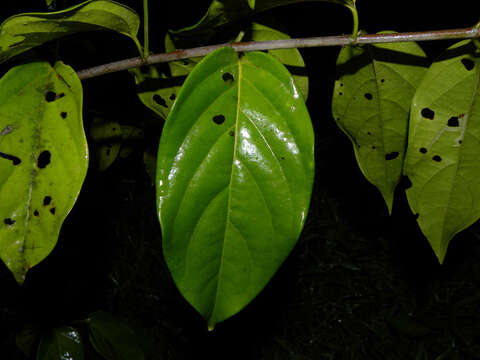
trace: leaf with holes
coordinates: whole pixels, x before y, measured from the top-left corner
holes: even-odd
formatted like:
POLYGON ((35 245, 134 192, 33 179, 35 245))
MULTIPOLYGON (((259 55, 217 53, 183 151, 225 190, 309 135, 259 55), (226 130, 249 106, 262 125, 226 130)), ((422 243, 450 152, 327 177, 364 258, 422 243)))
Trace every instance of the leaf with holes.
POLYGON ((353 47, 349 46, 342 49, 337 60, 337 79, 335 83, 332 104, 332 110, 336 123, 351 140, 359 167, 366 178, 379 189, 391 213, 395 188, 401 178, 406 145, 409 112, 410 104, 416 88, 425 74, 427 64, 425 54, 416 43, 393 43, 353 47))
POLYGON ((112 315, 108 313, 100 311, 90 316, 87 320, 87 324, 90 342, 98 353, 107 360, 144 360, 144 353, 137 340, 135 332, 129 326, 112 315))
POLYGON ((261 52, 248 53, 240 57, 230 48, 223 48, 212 53, 196 66, 187 79, 167 120, 159 145, 157 169, 157 196, 159 217, 162 229, 164 255, 174 280, 183 295, 208 322, 210 328, 241 310, 260 292, 295 245, 305 220, 310 198, 314 173, 313 130, 303 99, 290 74, 280 62, 261 52))
MULTIPOLYGON (((243 0, 213 0, 210 5, 206 13, 199 22, 191 26, 178 30, 170 31, 175 43, 180 48, 189 48, 204 42, 213 37, 218 31, 218 27, 230 23, 234 22, 259 12, 265 11, 273 8, 306 1, 307 0, 256 0, 253 8, 251 0, 247 1, 243 0)), ((353 12, 355 7, 355 0, 313 0, 316 1, 336 3, 344 6, 348 8, 353 12)))
POLYGON ((65 359, 66 360, 81 360, 85 359, 83 342, 79 333, 76 329, 66 326, 55 328, 44 335, 41 340, 38 349, 36 359, 39 360, 65 359))
POLYGON ((58 61, 53 69, 47 62, 35 62, 15 67, 0 79, 0 256, 20 284, 24 281, 26 272, 45 258, 54 248, 63 221, 75 203, 87 171, 88 161, 88 153, 82 120, 82 89, 81 84, 73 69, 58 61))
POLYGON ((130 37, 135 43, 141 53, 141 45, 136 37, 139 26, 139 16, 131 9, 119 3, 105 0, 91 0, 61 11, 46 13, 28 13, 15 15, 5 20, 0 26, 0 63, 27 50, 45 43, 74 33, 101 30, 111 30, 130 37))
POLYGON ((409 132, 408 147, 405 164, 405 173, 413 184, 407 191, 407 197, 413 213, 418 214, 418 222, 439 260, 443 262, 450 241, 455 234, 473 224, 480 216, 480 164, 479 160, 480 148, 480 63, 479 52, 471 41, 464 41, 448 49, 444 55, 430 67, 416 93, 412 103, 409 132))

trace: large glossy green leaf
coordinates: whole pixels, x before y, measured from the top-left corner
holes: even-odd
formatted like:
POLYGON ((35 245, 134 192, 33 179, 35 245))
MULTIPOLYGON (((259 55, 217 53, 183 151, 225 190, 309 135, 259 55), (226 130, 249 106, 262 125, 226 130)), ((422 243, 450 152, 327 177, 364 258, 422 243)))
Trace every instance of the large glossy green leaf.
POLYGON ((53 329, 43 336, 39 345, 36 358, 38 360, 85 360, 84 350, 84 346, 80 335, 78 331, 71 327, 66 326, 53 329))
POLYGON ((135 332, 127 325, 112 315, 108 313, 100 311, 90 316, 87 320, 88 331, 90 340, 95 349, 101 356, 107 360, 144 360, 144 354, 137 340, 135 332))
POLYGON ((318 1, 336 3, 343 5, 351 9, 355 7, 355 0, 257 0, 252 8, 252 4, 244 0, 213 0, 208 9, 206 14, 194 25, 175 31, 170 31, 175 42, 179 47, 184 48, 190 47, 197 43, 206 41, 216 33, 216 28, 225 24, 233 22, 245 17, 250 16, 255 13, 265 11, 277 7, 297 3, 308 1, 318 1))
POLYGON ((450 48, 442 57, 431 66, 416 93, 412 103, 409 132, 408 147, 405 165, 405 173, 413 184, 407 191, 408 201, 413 212, 418 215, 417 221, 441 263, 444 259, 450 240, 455 234, 469 226, 480 217, 480 97, 480 54, 472 42, 467 41, 450 48))
POLYGON ((351 140, 359 167, 366 178, 379 189, 387 205, 389 212, 391 212, 395 188, 401 177, 406 149, 406 144, 410 104, 416 89, 427 69, 426 55, 416 43, 392 43, 353 47, 349 46, 341 49, 337 62, 337 79, 335 83, 332 105, 332 110, 336 123, 351 140))
POLYGON ((73 70, 59 61, 53 69, 47 62, 35 62, 12 68, 0 81, 0 257, 13 273, 18 282, 22 283, 28 270, 46 257, 54 247, 63 221, 75 203, 85 176, 88 164, 88 153, 82 120, 82 90, 81 83, 73 70))
POLYGON ((310 198, 314 172, 313 143, 313 131, 303 99, 290 74, 280 62, 261 52, 247 53, 240 58, 231 48, 223 48, 212 53, 196 66, 187 79, 167 120, 159 146, 157 169, 157 194, 159 217, 162 228, 164 256, 176 284, 183 295, 208 322, 210 328, 241 310, 260 292, 295 245, 305 220, 310 198))
POLYGON ((0 63, 27 50, 52 40, 79 32, 101 30, 112 30, 127 36, 133 40, 141 52, 141 47, 136 37, 139 26, 139 17, 134 11, 122 4, 107 0, 91 0, 61 11, 46 13, 26 13, 13 16, 5 20, 0 26, 0 63))

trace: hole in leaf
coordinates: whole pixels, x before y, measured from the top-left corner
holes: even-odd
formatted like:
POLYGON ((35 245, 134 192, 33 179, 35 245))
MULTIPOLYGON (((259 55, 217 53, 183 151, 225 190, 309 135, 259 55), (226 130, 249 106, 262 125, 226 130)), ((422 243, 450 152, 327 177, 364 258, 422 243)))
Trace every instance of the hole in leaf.
POLYGON ((441 162, 442 159, 441 158, 439 155, 436 155, 432 157, 432 160, 437 162, 441 162))
POLYGON ((46 167, 51 161, 51 153, 47 150, 45 150, 41 152, 38 158, 37 163, 38 168, 42 169, 46 167))
POLYGON ((475 64, 473 60, 466 58, 462 58, 461 61, 467 71, 471 71, 474 67, 475 64))
POLYGON ((61 112, 60 115, 64 120, 67 116, 67 112, 61 112))
POLYGON ((55 100, 56 98, 56 93, 52 91, 47 91, 45 95, 45 99, 47 102, 51 102, 55 100))
POLYGON ((225 121, 225 116, 223 115, 217 115, 213 117, 213 122, 218 125, 220 125, 224 123, 225 121))
POLYGON ((259 50, 264 53, 268 53, 268 50, 259 50))
POLYGON ((229 135, 233 137, 235 134, 235 133, 232 129, 230 132, 229 130, 229 135))
POLYGON ((417 213, 413 215, 414 219, 418 219, 420 214, 418 213, 417 213))
POLYGON ((45 100, 48 102, 52 102, 65 96, 65 94, 63 93, 56 94, 55 92, 51 91, 47 91, 45 94, 45 100))
POLYGON ((13 155, 8 154, 1 152, 0 153, 0 157, 5 159, 8 160, 12 161, 12 164, 15 166, 20 164, 21 163, 21 159, 13 155))
POLYGON ((34 216, 38 217, 40 215, 38 210, 35 210, 33 214, 34 214, 34 216))
POLYGON ((16 221, 10 218, 6 218, 5 217, 4 222, 7 225, 11 225, 15 224, 16 221))
POLYGON ((46 206, 50 204, 52 199, 51 196, 45 196, 43 200, 43 205, 46 206))
POLYGON ((385 79, 382 79, 380 80, 382 84, 383 83, 385 82, 385 79))
POLYGON ((241 51, 239 52, 238 53, 238 58, 240 59, 245 56, 245 52, 241 51))
POLYGON ((372 148, 374 151, 376 148, 376 146, 373 145, 372 148))
POLYGON ((367 134, 368 135, 370 136, 371 134, 372 133, 368 131, 367 134))
POLYGON ((111 152, 111 148, 108 148, 106 151, 106 155, 109 156, 111 152))
POLYGON ((365 93, 364 96, 367 100, 371 100, 373 99, 373 95, 370 93, 365 93))
POLYGON ((183 65, 189 65, 189 61, 187 59, 183 59, 182 61, 183 65))
POLYGON ((420 153, 424 154, 427 153, 427 149, 423 147, 419 149, 420 153))
POLYGON ((433 120, 434 118, 434 111, 428 108, 425 108, 421 110, 421 113, 422 117, 433 120))
POLYGON ((156 94, 152 98, 154 102, 163 107, 168 108, 168 106, 166 102, 160 95, 156 94))
POLYGON ((176 99, 176 95, 173 93, 172 93, 169 98, 170 98, 171 101, 174 101, 176 99))
POLYGON ((400 182, 400 186, 404 189, 409 189, 412 185, 411 181, 408 176, 405 175, 401 177, 400 182))
POLYGON ((340 87, 343 87, 345 85, 342 83, 340 83, 340 87))
POLYGON ((222 77, 223 81, 227 82, 231 82, 230 83, 234 81, 234 78, 232 74, 228 72, 227 72, 222 75, 222 77))
POLYGON ((459 142, 457 143, 462 144, 462 140, 461 139, 457 141, 459 142))
POLYGON ((338 93, 340 97, 341 96, 343 95, 343 92, 340 92, 338 93))
POLYGON ((448 120, 447 125, 450 127, 458 127, 459 125, 459 118, 454 116, 452 117, 448 120))
POLYGON ((399 156, 399 152, 391 152, 387 154, 386 153, 385 158, 387 160, 392 160, 398 157, 399 156))
POLYGON ((53 207, 49 210, 52 215, 55 215, 56 208, 54 207, 53 207))
POLYGON ((281 156, 281 160, 285 160, 285 157, 283 156, 281 156))

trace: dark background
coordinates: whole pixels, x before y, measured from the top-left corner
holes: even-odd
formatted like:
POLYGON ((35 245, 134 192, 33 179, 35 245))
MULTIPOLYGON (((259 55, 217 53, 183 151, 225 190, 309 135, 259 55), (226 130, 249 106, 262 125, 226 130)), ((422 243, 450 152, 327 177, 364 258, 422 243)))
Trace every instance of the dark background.
MULTIPOLYGON (((15 347, 15 335, 27 323, 46 329, 84 318, 93 311, 106 310, 126 320, 137 333, 149 359, 375 359, 480 359, 480 241, 480 228, 477 223, 452 240, 444 265, 440 266, 408 209, 401 184, 398 189, 392 216, 388 214, 379 192, 363 178, 356 164, 349 140, 335 127, 330 108, 338 47, 302 50, 310 79, 310 94, 307 103, 316 133, 316 176, 309 216, 297 246, 262 293, 240 313, 208 332, 205 321, 190 307, 175 288, 162 258, 160 228, 156 217, 154 189, 143 164, 143 150, 157 145, 163 123, 138 101, 132 76, 126 72, 107 75, 84 81, 86 129, 95 116, 146 129, 145 140, 132 144, 134 151, 129 157, 117 160, 106 172, 98 172, 92 163, 77 203, 65 222, 56 248, 48 258, 30 271, 24 286, 18 286, 4 265, 0 264, 0 359, 26 359, 15 347)), ((413 31, 470 27, 480 19, 477 1, 382 1, 358 0, 360 27, 370 33, 384 30, 413 31)), ((259 20, 275 18, 292 37, 346 34, 352 29, 350 12, 337 4, 310 2, 280 8, 261 15, 259 20)), ((75 35, 59 42, 59 57, 77 70, 137 55, 132 41, 116 34, 98 32, 75 35)), ((193 24, 204 14, 209 1, 151 1, 151 51, 161 53, 165 31, 193 24)), ((45 11, 44 1, 5 1, 0 4, 0 20, 24 11, 45 11)), ((433 61, 452 41, 421 43, 433 61)), ((28 55, 50 58, 54 47, 50 43, 28 55)), ((121 1, 141 13, 141 0, 121 1)), ((0 65, 1 75, 15 63, 0 65)))

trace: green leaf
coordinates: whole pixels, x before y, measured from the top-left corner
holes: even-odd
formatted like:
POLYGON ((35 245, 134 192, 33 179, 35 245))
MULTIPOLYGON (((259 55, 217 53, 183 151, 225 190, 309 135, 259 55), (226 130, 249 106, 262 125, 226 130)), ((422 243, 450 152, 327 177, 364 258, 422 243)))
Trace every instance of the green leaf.
POLYGON ((249 7, 253 10, 255 7, 255 0, 247 0, 248 2, 249 7))
POLYGON ((53 69, 47 62, 35 62, 15 67, 0 79, 0 257, 12 272, 19 283, 23 283, 27 271, 46 257, 52 250, 56 244, 61 225, 75 202, 86 174, 88 163, 88 153, 82 120, 82 89, 81 84, 73 69, 58 61, 53 69))
POLYGON ((123 322, 112 315, 101 311, 94 314, 87 319, 89 338, 96 351, 107 360, 140 360, 144 359, 144 354, 137 341, 135 332, 123 322))
POLYGON ((162 229, 164 255, 174 280, 183 295, 208 322, 210 328, 241 310, 262 290, 294 246, 302 229, 308 208, 314 174, 313 131, 304 101, 290 74, 281 63, 261 52, 247 53, 240 58, 231 48, 222 48, 207 56, 189 75, 166 122, 159 145, 157 169, 157 194, 159 217, 162 229))
POLYGON ((335 83, 332 104, 332 112, 337 124, 352 142, 358 165, 366 178, 379 189, 391 213, 395 187, 401 178, 405 154, 410 104, 416 89, 426 71, 427 61, 423 50, 415 43, 404 43, 378 44, 359 47, 343 47, 337 61, 337 79, 335 83))
MULTIPOLYGON (((215 35, 218 27, 241 19, 250 16, 255 13, 265 11, 273 8, 306 1, 308 0, 256 0, 253 9, 251 0, 213 0, 208 9, 206 14, 194 25, 178 30, 170 31, 174 41, 179 47, 184 48, 192 47, 196 44, 204 42, 215 35)), ((355 9, 354 0, 313 0, 316 1, 329 2, 343 5, 350 9, 355 9)))
POLYGON ((37 353, 36 360, 82 360, 85 358, 84 353, 84 347, 79 333, 76 329, 66 326, 53 329, 43 336, 40 342, 37 353))
POLYGON ((46 0, 46 3, 47 7, 51 8, 49 7, 54 6, 56 0, 46 0))
POLYGON ((166 119, 170 110, 174 103, 179 90, 186 76, 178 76, 168 77, 165 73, 160 71, 158 66, 153 65, 140 68, 129 69, 130 73, 134 75, 137 94, 142 103, 162 118, 166 119))
POLYGON ((105 0, 91 0, 61 11, 46 13, 26 13, 13 16, 5 20, 0 26, 0 63, 27 50, 45 43, 74 33, 99 30, 111 30, 130 37, 135 43, 141 53, 141 45, 136 37, 139 27, 139 16, 131 9, 119 3, 105 0))
POLYGON ((443 262, 450 241, 455 234, 473 224, 480 216, 480 163, 478 159, 480 152, 480 63, 479 52, 471 41, 464 41, 451 48, 437 61, 431 66, 416 93, 412 103, 405 171, 413 185, 407 190, 408 200, 413 213, 418 214, 418 222, 439 260, 443 262))

